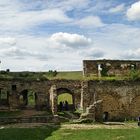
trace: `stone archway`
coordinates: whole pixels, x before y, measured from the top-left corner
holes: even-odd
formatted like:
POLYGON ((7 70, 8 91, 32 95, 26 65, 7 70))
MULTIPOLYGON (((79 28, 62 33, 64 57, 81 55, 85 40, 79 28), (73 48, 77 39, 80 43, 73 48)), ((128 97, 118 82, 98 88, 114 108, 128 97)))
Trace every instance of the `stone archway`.
POLYGON ((27 108, 25 109, 32 108, 32 109, 37 107, 36 106, 37 95, 34 91, 30 90, 26 90, 28 89, 21 91, 19 95, 19 104, 21 109, 24 109, 27 108))
POLYGON ((50 105, 52 112, 54 115, 57 114, 58 110, 58 96, 62 94, 63 93, 67 93, 72 95, 73 106, 75 109, 75 102, 74 93, 70 90, 67 88, 57 88, 56 84, 55 86, 54 84, 52 87, 51 85, 50 92, 50 105))
POLYGON ((71 111, 75 110, 75 102, 74 95, 69 89, 65 88, 60 88, 58 89, 57 90, 57 111, 71 111))

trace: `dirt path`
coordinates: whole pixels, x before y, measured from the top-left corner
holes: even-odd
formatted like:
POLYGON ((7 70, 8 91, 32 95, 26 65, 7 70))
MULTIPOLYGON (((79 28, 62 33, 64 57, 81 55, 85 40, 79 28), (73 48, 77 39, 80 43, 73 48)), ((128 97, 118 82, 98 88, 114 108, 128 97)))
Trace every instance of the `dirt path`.
MULTIPOLYGON (((137 123, 126 123, 123 125, 113 125, 97 124, 63 124, 59 126, 61 130, 62 129, 133 129, 140 128, 137 125, 137 123)), ((9 128, 29 128, 40 127, 44 127, 52 124, 42 123, 22 123, 20 124, 12 124, 4 125, 0 125, 0 129, 9 128)), ((54 125, 54 127, 58 127, 56 126, 54 125)))
POLYGON ((115 124, 117 125, 112 125, 98 124, 91 124, 93 125, 87 124, 67 124, 61 125, 61 129, 126 129, 139 128, 137 125, 137 123, 126 123, 121 125, 119 124, 120 125, 115 124))

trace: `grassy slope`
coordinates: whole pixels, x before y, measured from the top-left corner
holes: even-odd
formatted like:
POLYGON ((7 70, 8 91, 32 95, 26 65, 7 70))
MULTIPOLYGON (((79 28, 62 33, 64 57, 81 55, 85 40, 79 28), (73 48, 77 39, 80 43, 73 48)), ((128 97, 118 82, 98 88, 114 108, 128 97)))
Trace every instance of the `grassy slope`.
MULTIPOLYGON (((55 76, 57 77, 54 77, 54 79, 74 79, 72 80, 78 79, 82 79, 83 78, 82 71, 68 71, 66 72, 57 72, 59 73, 55 76)), ((51 76, 50 79, 53 79, 51 76)))
MULTIPOLYGON (((20 79, 32 80, 36 80, 40 79, 44 80, 51 79, 49 80, 58 79, 63 79, 78 80, 84 80, 82 79, 91 80, 121 80, 125 79, 125 80, 129 79, 128 80, 132 78, 133 77, 128 76, 118 77, 102 77, 99 79, 98 77, 94 76, 87 77, 83 77, 83 75, 82 71, 64 71, 66 72, 60 71, 62 72, 57 72, 57 74, 58 75, 54 76, 48 72, 9 72, 1 73, 0 71, 0 79, 11 79, 15 78, 20 79)), ((138 77, 137 74, 136 77, 138 77)))
POLYGON ((57 130, 56 128, 25 128, 20 129, 14 128, 12 129, 4 129, 0 130, 0 140, 139 140, 140 138, 140 129, 102 129, 84 130, 75 130, 61 129, 57 130))
POLYGON ((58 72, 56 76, 51 76, 53 75, 48 72, 10 72, 0 73, 0 78, 3 79, 3 78, 10 79, 16 78, 27 79, 75 79, 73 80, 77 79, 81 79, 83 78, 82 71, 68 71, 64 72, 58 72))

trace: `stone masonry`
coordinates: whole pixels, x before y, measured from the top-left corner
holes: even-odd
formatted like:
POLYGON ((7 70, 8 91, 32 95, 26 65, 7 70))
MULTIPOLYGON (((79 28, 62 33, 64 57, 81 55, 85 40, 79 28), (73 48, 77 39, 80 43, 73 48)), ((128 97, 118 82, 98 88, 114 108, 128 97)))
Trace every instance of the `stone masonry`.
POLYGON ((72 95, 74 107, 77 109, 83 110, 83 113, 86 112, 90 113, 89 117, 93 117, 92 120, 102 120, 104 114, 107 114, 108 120, 112 120, 116 121, 119 120, 132 119, 136 119, 140 114, 140 81, 98 81, 100 80, 95 81, 89 80, 90 81, 70 80, 51 80, 37 81, 39 80, 34 81, 20 80, 1 80, 0 83, 0 87, 1 91, 3 90, 8 91, 4 94, 7 94, 7 98, 5 103, 1 98, 0 101, 0 109, 3 110, 3 109, 8 110, 21 109, 20 103, 19 100, 20 94, 21 92, 29 89, 35 92, 37 97, 36 98, 36 104, 34 109, 41 110, 45 110, 52 111, 53 114, 56 115, 58 110, 57 107, 57 100, 59 95, 66 92, 72 95), (95 103, 101 100, 102 100, 101 105, 100 103, 96 104, 95 103))
POLYGON ((86 76, 99 76, 103 74, 105 74, 107 76, 120 76, 125 75, 123 76, 128 76, 128 74, 129 74, 131 70, 140 70, 140 61, 133 60, 129 61, 131 60, 108 60, 105 59, 101 60, 84 60, 83 63, 83 75, 86 76))

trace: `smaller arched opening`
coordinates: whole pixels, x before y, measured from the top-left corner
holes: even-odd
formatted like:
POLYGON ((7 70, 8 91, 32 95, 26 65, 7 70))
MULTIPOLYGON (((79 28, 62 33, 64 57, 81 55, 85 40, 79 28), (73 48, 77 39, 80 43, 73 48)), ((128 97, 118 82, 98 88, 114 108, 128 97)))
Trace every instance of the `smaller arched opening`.
POLYGON ((25 109, 26 108, 27 109, 32 108, 30 109, 36 108, 36 104, 37 96, 35 92, 31 90, 23 90, 20 94, 19 99, 20 107, 21 109, 25 109))
POLYGON ((57 105, 58 111, 74 111, 75 109, 75 105, 74 104, 75 100, 74 102, 74 97, 73 93, 69 90, 64 88, 61 88, 57 90, 57 105))

